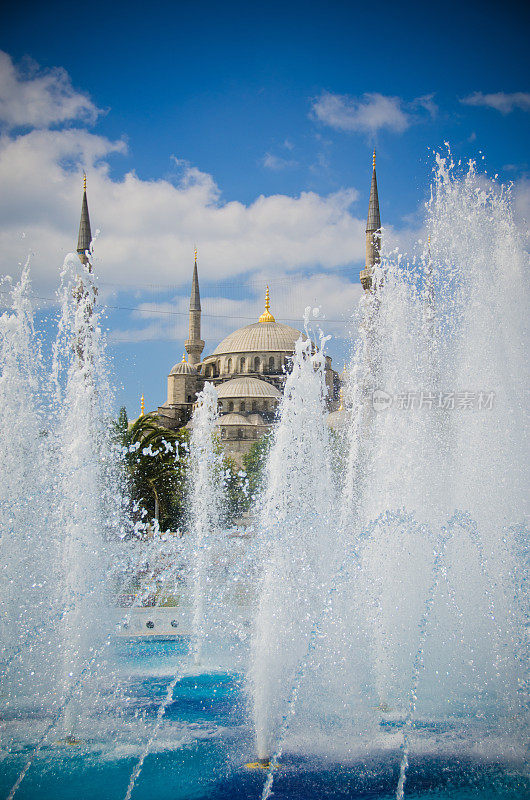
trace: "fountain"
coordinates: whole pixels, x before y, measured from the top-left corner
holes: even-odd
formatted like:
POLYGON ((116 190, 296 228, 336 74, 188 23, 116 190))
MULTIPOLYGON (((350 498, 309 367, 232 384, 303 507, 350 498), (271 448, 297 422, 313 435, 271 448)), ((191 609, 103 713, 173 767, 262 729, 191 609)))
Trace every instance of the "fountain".
POLYGON ((2 735, 0 795, 11 798, 79 797, 136 798, 396 797, 523 798, 529 788, 523 765, 526 713, 525 430, 526 252, 513 222, 509 190, 476 173, 473 163, 461 171, 448 156, 438 156, 426 218, 429 240, 408 260, 396 252, 385 252, 373 275, 374 292, 366 293, 354 313, 354 338, 344 394, 346 424, 338 434, 327 427, 324 364, 327 341, 306 310, 306 339, 298 341, 280 407, 250 535, 222 529, 223 467, 214 434, 218 398, 209 383, 199 397, 191 429, 188 535, 180 538, 131 520, 120 450, 109 435, 112 395, 92 271, 75 256, 67 258, 61 274, 59 331, 50 366, 34 328, 28 264, 11 290, 11 308, 0 317, 0 417, 6 440, 0 452, 3 479, 0 491, 2 587, 2 735), (130 635, 129 617, 153 592, 154 579, 165 588, 156 597, 178 596, 175 616, 186 621, 183 634, 147 639, 130 635), (144 576, 130 608, 115 607, 132 576, 144 576))
MULTIPOLYGON (((511 218, 507 192, 477 176, 472 163, 463 179, 456 179, 450 158, 439 158, 427 220, 431 240, 418 260, 406 265, 397 254, 388 254, 374 272, 375 291, 360 302, 360 335, 348 373, 349 423, 343 446, 348 449, 342 493, 335 499, 326 479, 328 445, 309 455, 305 437, 318 437, 318 421, 303 417, 312 396, 308 376, 301 377, 299 353, 282 408, 269 464, 270 474, 261 534, 271 553, 265 569, 251 673, 257 752, 263 764, 275 766, 282 749, 300 757, 366 764, 367 752, 388 754, 399 765, 395 797, 403 798, 410 759, 449 754, 453 758, 520 758, 525 720, 524 619, 514 601, 521 562, 517 534, 525 512, 524 396, 525 286, 523 250, 511 218), (267 607, 267 597, 281 597, 281 611, 267 607), (287 435, 292 469, 281 445, 287 435), (287 497, 295 507, 280 520, 287 497), (272 654, 278 624, 281 640, 272 654), (316 541, 316 562, 308 564, 316 541), (330 525, 330 513, 341 521, 330 525)), ((269 770, 262 798, 268 797, 275 777, 269 770)))

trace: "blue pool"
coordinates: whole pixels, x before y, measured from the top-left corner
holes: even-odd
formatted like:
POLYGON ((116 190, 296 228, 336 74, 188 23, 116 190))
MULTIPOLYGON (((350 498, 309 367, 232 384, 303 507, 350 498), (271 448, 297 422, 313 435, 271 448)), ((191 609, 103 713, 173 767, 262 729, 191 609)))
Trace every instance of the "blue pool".
MULTIPOLYGON (((105 712, 88 713, 83 735, 76 746, 67 746, 51 734, 36 756, 15 796, 23 800, 122 800, 141 751, 156 722, 157 711, 172 678, 170 667, 187 660, 187 644, 184 640, 162 641, 117 641, 113 658, 120 669, 121 693, 108 693, 105 712)), ((186 674, 179 680, 131 796, 135 800, 220 800, 260 798, 265 778, 263 771, 247 770, 244 765, 254 757, 254 743, 243 683, 238 675, 224 673, 186 674)), ((339 763, 323 756, 307 758, 286 752, 275 775, 273 798, 293 800, 311 798, 394 798, 399 770, 399 751, 391 750, 362 759, 339 763)), ((465 800, 477 798, 526 799, 530 793, 530 781, 519 765, 418 755, 412 752, 405 796, 465 800)), ((17 718, 4 719, 12 752, 2 751, 0 796, 7 797, 48 720, 45 709, 20 708, 17 718)))

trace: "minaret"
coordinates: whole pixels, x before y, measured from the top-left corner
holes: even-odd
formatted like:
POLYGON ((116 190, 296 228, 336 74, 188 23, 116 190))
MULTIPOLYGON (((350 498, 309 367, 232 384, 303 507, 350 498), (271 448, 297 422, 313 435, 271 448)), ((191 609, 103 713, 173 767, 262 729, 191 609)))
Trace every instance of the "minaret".
POLYGON ((201 308, 197 264, 197 250, 195 247, 195 257, 190 300, 189 313, 189 337, 185 344, 185 349, 189 355, 188 363, 194 365, 200 362, 200 357, 206 343, 201 338, 201 308))
POLYGON ((87 266, 90 273, 92 270, 91 264, 86 252, 91 253, 91 244, 92 238, 87 198, 86 185, 86 173, 84 173, 83 182, 83 196, 79 230, 77 252, 83 265, 87 266))
MULTIPOLYGON (((93 359, 86 347, 88 331, 93 331, 92 317, 97 295, 97 288, 93 280, 82 275, 84 271, 80 270, 81 274, 77 274, 73 295, 77 305, 83 305, 82 322, 79 316, 78 321, 81 327, 76 336, 74 347, 79 360, 82 364, 86 361, 88 352, 88 360, 93 359)), ((77 247, 77 254, 86 272, 92 273, 92 264, 90 260, 92 235, 88 207, 86 185, 86 173, 83 173, 83 195, 77 247)))
POLYGON ((373 269, 375 265, 380 263, 380 244, 381 222, 380 216, 376 172, 376 154, 374 148, 373 155, 373 167, 366 231, 366 262, 365 267, 360 273, 360 281, 365 291, 371 291, 372 287, 372 283, 373 269))

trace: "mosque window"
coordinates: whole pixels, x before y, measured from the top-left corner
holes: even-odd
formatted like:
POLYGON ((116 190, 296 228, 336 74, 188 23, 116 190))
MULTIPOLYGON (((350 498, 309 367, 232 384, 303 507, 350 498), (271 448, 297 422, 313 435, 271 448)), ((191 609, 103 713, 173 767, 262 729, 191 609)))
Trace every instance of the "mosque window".
POLYGON ((257 401, 252 401, 252 411, 255 412, 258 410, 257 407, 257 401))
POLYGON ((226 428, 222 428, 221 431, 221 437, 222 439, 226 438, 226 428))
POLYGON ((272 355, 269 359, 269 370, 273 371, 275 366, 274 358, 272 355))
POLYGON ((240 404, 240 410, 241 412, 245 412, 246 410, 246 405, 244 401, 243 400, 240 404))
POLYGON ((217 374, 219 375, 220 373, 220 361, 218 361, 216 365, 217 374))
POLYGON ((242 429, 238 429, 237 432, 237 437, 238 439, 242 439, 243 438, 243 434, 242 429))
POLYGON ((171 627, 176 628, 177 628, 179 624, 177 620, 171 620, 171 624, 170 622, 171 627))
POLYGON ((189 395, 187 397, 187 402, 190 403, 192 402, 192 397, 193 396, 189 395))
POLYGON ((254 362, 254 366, 255 372, 259 372, 260 370, 261 365, 261 361, 259 357, 256 357, 254 362))
POLYGON ((150 629, 153 629, 155 626, 153 621, 149 620, 146 623, 146 627, 150 629))
POLYGON ((230 373, 232 372, 232 365, 233 363, 231 358, 229 358, 227 364, 227 372, 230 373))
POLYGON ((240 360, 240 371, 243 372, 244 372, 245 368, 245 359, 243 356, 240 360))
POLYGON ((268 411, 268 403, 269 402, 265 401, 263 403, 263 411, 268 411))
POLYGON ((228 410, 229 412, 233 412, 234 408, 234 405, 233 401, 230 401, 228 404, 228 410))

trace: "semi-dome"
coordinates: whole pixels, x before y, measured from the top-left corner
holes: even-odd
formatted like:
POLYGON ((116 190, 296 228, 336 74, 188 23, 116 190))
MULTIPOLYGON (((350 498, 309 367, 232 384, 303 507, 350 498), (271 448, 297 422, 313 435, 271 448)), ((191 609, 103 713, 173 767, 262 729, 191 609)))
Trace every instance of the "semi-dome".
POLYGON ((175 364, 171 370, 170 375, 181 374, 194 375, 198 375, 197 369, 186 361, 185 355, 183 355, 182 361, 175 364))
POLYGON ((217 393, 219 399, 236 398, 270 399, 277 400, 281 397, 281 393, 271 384, 266 381, 251 377, 239 377, 234 379, 226 381, 216 386, 217 393))

